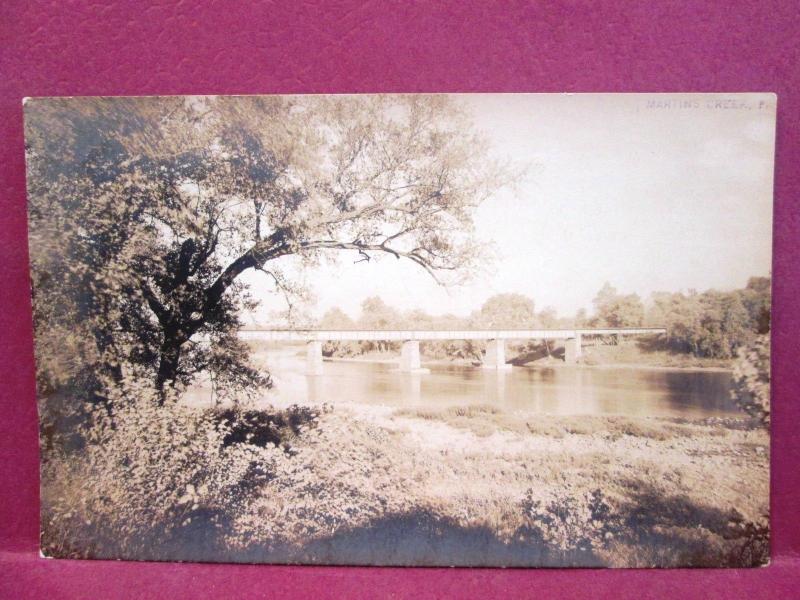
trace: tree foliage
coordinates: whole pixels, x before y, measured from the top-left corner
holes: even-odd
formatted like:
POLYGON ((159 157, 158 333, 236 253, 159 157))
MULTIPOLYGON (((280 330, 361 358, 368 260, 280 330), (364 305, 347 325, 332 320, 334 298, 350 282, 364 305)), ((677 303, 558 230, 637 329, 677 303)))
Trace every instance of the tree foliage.
MULTIPOLYGON (((549 328, 569 326, 571 319, 560 319, 553 307, 548 307, 537 313, 533 299, 518 293, 494 294, 482 304, 481 308, 464 317, 451 314, 432 315, 421 309, 401 311, 379 297, 369 297, 363 301, 358 319, 354 321, 340 309, 334 308, 326 312, 316 326, 322 329, 358 329, 385 330, 389 329, 436 330, 504 329, 549 328)), ((422 353, 431 358, 456 358, 480 361, 485 345, 483 341, 455 339, 451 340, 426 340, 420 345, 422 353)), ((350 356, 376 350, 399 350, 399 342, 382 342, 362 341, 358 342, 327 342, 322 351, 339 356, 350 356)), ((515 351, 520 352, 532 344, 516 341, 509 346, 515 351)))
POLYGON ((523 329, 535 327, 536 321, 535 303, 532 299, 522 294, 514 293, 496 294, 486 300, 472 320, 481 328, 488 329, 523 329))
POLYGON ((770 344, 769 335, 765 334, 758 336, 751 344, 740 348, 734 370, 734 388, 731 393, 734 401, 745 411, 765 426, 769 426, 771 413, 770 406, 770 344))
POLYGON ((770 278, 756 277, 750 279, 745 288, 731 292, 721 292, 710 290, 701 294, 694 291, 687 293, 653 293, 653 303, 647 314, 647 324, 667 327, 666 345, 674 351, 691 353, 697 356, 719 358, 734 358, 741 348, 753 342, 756 335, 764 334, 769 331, 770 313, 770 278))
POLYGON ((472 210, 508 178, 508 172, 488 159, 483 141, 473 132, 467 115, 442 96, 80 99, 34 100, 25 105, 35 317, 40 385, 45 391, 69 383, 96 395, 128 375, 151 381, 158 390, 186 386, 199 371, 208 371, 229 389, 241 391, 270 383, 268 376, 249 367, 246 349, 236 337, 240 312, 254 304, 238 277, 247 270, 260 270, 290 302, 303 292, 282 267, 284 257, 293 256, 310 265, 332 252, 348 251, 364 262, 381 255, 412 261, 444 283, 466 275, 482 252, 473 235, 472 210))
POLYGON ((615 288, 606 282, 593 301, 595 309, 595 318, 593 326, 600 327, 620 328, 641 326, 644 316, 644 305, 637 294, 620 295, 615 288))
MULTIPOLYGON (((318 323, 318 328, 326 330, 350 330, 357 329, 356 323, 345 313, 336 306, 325 313, 318 323)), ((326 355, 349 356, 359 353, 359 347, 358 342, 352 341, 330 340, 323 344, 322 352, 326 355)))

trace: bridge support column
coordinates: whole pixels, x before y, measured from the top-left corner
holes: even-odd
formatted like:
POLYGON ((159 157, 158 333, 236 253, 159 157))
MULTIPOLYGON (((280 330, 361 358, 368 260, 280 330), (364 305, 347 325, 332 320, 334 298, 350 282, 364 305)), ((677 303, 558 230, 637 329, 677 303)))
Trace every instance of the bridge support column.
POLYGON ((420 359, 419 342, 418 340, 407 340, 402 343, 402 345, 399 371, 408 372, 420 371, 421 367, 420 359))
POLYGON ((323 371, 322 342, 320 341, 309 341, 307 344, 307 375, 321 375, 323 371))
POLYGON ((580 333, 576 333, 575 338, 570 338, 565 341, 565 363, 570 364, 575 364, 582 355, 582 337, 580 333))
POLYGON ((486 352, 483 363, 483 368, 490 369, 510 369, 512 365, 506 363, 505 354, 505 339, 491 339, 487 341, 486 352))

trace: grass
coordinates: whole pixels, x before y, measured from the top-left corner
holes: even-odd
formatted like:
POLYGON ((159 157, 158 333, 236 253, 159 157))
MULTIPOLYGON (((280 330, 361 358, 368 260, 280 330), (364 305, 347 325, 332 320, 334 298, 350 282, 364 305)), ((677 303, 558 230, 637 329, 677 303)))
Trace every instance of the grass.
POLYGON ((732 360, 698 357, 691 354, 671 351, 661 348, 656 340, 644 338, 640 340, 627 340, 619 344, 603 344, 598 342, 590 343, 584 346, 581 363, 590 366, 634 365, 670 368, 699 368, 728 369, 732 368, 732 360))
MULTIPOLYGON (((566 416, 540 415, 530 416, 506 413, 496 407, 485 405, 474 405, 463 407, 450 407, 442 409, 424 409, 404 408, 393 411, 395 417, 408 417, 441 422, 455 428, 468 430, 480 437, 486 437, 498 432, 526 433, 560 439, 568 435, 602 435, 611 440, 616 440, 625 435, 662 441, 677 437, 690 437, 697 434, 697 426, 690 426, 686 423, 676 419, 654 418, 631 418, 620 416, 592 416, 586 415, 566 416)), ((707 431, 703 431, 703 435, 722 436, 726 435, 726 429, 709 427, 707 431)))
MULTIPOLYGON (((388 410, 351 406, 301 416, 315 427, 300 427, 289 414, 277 419, 245 414, 245 420, 266 437, 290 432, 291 452, 277 454, 268 477, 241 506, 222 515, 215 526, 197 519, 168 546, 151 545, 138 559, 343 564, 561 566, 747 566, 761 564, 768 558, 768 531, 769 447, 767 431, 746 427, 743 419, 701 420, 613 417, 534 415, 480 405, 429 409, 388 410)), ((84 536, 77 530, 59 554, 98 543, 97 533, 84 536)), ((101 547, 92 556, 109 556, 101 547)))
POLYGON ((387 413, 337 409, 320 420, 320 435, 297 454, 301 461, 289 472, 278 475, 252 506, 255 515, 238 521, 247 539, 272 539, 268 547, 253 542, 240 550, 251 560, 335 563, 544 566, 714 566, 759 564, 765 560, 768 530, 762 520, 768 509, 768 439, 765 431, 731 427, 723 423, 669 419, 637 419, 621 417, 537 416, 506 412, 492 406, 480 405, 437 410, 404 408, 387 413), (602 509, 599 521, 592 520, 592 494, 598 492, 602 509))

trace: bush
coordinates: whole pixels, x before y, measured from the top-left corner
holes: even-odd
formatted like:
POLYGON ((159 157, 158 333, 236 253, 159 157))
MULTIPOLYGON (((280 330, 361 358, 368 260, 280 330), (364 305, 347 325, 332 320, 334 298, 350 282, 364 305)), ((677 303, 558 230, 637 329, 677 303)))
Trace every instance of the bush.
POLYGON ((247 410, 240 407, 235 407, 223 409, 210 409, 209 416, 221 425, 225 433, 221 443, 224 447, 244 443, 264 448, 280 446, 287 451, 291 448, 289 442, 308 428, 317 427, 320 409, 293 405, 286 410, 273 413, 260 410, 247 410))
POLYGON ((566 563, 574 562, 578 556, 592 554, 608 566, 666 567, 679 566, 712 567, 716 566, 749 567, 767 564, 769 560, 769 523, 766 517, 755 522, 748 520, 734 508, 725 513, 693 504, 680 497, 670 497, 660 493, 650 502, 645 495, 633 503, 612 502, 600 489, 582 496, 571 494, 543 501, 534 497, 534 490, 529 490, 521 503, 524 537, 542 541, 566 563))
POLYGON ((759 336, 754 343, 740 349, 734 369, 734 388, 732 392, 732 398, 742 409, 766 427, 770 422, 770 343, 769 334, 759 336))
POLYGON ((534 499, 532 489, 528 491, 522 503, 523 514, 526 520, 527 527, 537 532, 539 537, 551 547, 563 553, 574 551, 588 552, 606 547, 621 531, 620 519, 601 490, 597 489, 583 497, 568 496, 546 502, 534 499))
POLYGON ((354 341, 343 341, 336 340, 325 342, 322 347, 322 352, 324 356, 343 357, 349 357, 356 356, 362 353, 362 350, 358 342, 354 341))
POLYGON ((93 415, 92 404, 81 402, 76 403, 70 390, 61 390, 45 395, 40 394, 38 400, 40 449, 43 461, 53 454, 73 453, 80 450, 85 446, 84 432, 90 427, 93 415))
MULTIPOLYGON (((256 445, 234 439, 232 425, 209 411, 203 412, 171 402, 159 408, 154 395, 138 390, 131 394, 128 402, 116 402, 113 416, 99 414, 87 437, 87 443, 81 454, 50 459, 43 468, 43 550, 46 554, 73 556, 158 558, 163 545, 178 544, 184 531, 198 525, 193 520, 204 519, 211 528, 224 526, 223 521, 242 508, 253 488, 264 482, 285 453, 273 444, 256 445)), ((184 546, 170 552, 173 559, 184 546)))

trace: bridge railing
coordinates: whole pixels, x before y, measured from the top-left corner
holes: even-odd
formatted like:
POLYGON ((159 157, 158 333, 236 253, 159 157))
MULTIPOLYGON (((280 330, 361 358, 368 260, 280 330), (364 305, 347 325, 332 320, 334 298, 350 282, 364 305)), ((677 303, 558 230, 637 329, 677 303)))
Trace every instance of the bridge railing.
POLYGON ((397 341, 416 340, 420 341, 431 340, 454 340, 461 339, 478 340, 501 339, 511 340, 528 339, 571 339, 579 336, 630 335, 644 335, 661 334, 666 332, 665 328, 649 327, 643 328, 562 329, 493 329, 413 330, 407 329, 385 330, 338 330, 294 329, 240 330, 239 335, 241 339, 272 341, 355 341, 368 340, 397 341))

